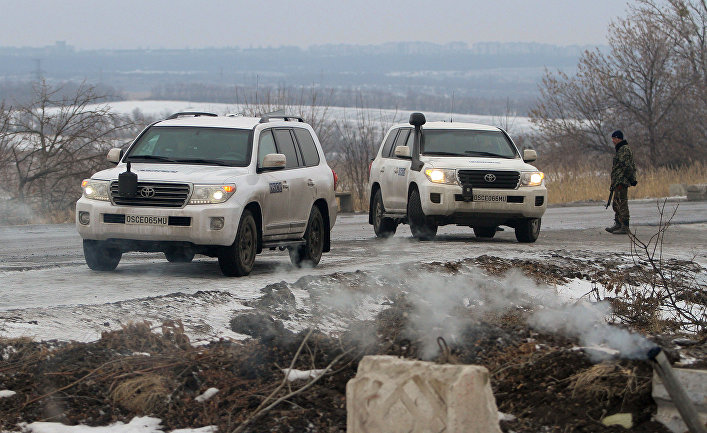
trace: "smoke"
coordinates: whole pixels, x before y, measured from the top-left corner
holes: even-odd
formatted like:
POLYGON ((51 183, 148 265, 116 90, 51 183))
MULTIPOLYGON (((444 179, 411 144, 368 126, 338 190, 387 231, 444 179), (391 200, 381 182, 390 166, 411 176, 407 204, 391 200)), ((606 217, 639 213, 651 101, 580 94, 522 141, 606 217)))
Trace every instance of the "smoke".
POLYGON ((511 270, 501 277, 491 276, 467 261, 454 264, 415 264, 384 272, 341 274, 327 280, 309 281, 306 285, 315 307, 311 313, 321 322, 334 323, 343 316, 355 321, 369 319, 372 312, 371 306, 377 305, 381 311, 395 298, 401 296, 412 306, 405 332, 421 343, 421 358, 432 359, 440 353, 437 338, 441 336, 450 342, 459 341, 464 331, 488 314, 502 314, 520 308, 530 311, 528 325, 538 330, 577 339, 594 361, 599 361, 619 353, 624 358, 645 358, 647 352, 653 345, 640 335, 606 322, 611 312, 609 303, 592 303, 585 301, 564 302, 558 297, 554 287, 538 284, 518 270, 511 270))

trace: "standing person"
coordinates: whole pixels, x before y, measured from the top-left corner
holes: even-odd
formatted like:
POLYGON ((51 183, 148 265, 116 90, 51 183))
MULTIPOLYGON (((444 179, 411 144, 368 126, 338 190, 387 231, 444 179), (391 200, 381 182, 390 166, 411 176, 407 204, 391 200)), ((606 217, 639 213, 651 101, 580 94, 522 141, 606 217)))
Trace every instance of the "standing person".
POLYGON ((611 182, 610 191, 613 191, 613 195, 612 208, 615 213, 615 221, 614 226, 605 229, 612 234, 628 234, 629 228, 628 187, 637 185, 636 170, 631 149, 624 137, 622 131, 618 130, 612 133, 611 137, 615 147, 615 155, 613 159, 611 174, 611 182))

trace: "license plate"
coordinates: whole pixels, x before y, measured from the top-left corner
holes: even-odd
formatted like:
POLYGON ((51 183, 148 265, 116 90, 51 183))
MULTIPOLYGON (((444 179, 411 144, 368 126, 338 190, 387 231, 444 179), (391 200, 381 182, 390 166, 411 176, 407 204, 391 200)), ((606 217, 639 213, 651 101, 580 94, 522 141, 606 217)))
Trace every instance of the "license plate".
POLYGON ((168 218, 169 217, 165 216, 126 215, 125 222, 126 224, 143 225, 168 225, 168 218))
POLYGON ((476 194, 474 194, 473 197, 473 201, 486 202, 506 202, 507 200, 507 196, 501 195, 476 194))

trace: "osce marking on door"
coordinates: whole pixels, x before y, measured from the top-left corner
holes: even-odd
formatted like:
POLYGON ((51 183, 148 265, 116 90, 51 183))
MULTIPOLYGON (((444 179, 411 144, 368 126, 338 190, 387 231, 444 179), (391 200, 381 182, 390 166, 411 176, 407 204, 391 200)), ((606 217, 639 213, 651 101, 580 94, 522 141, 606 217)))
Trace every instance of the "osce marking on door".
POLYGON ((399 167, 395 169, 394 168, 394 172, 396 172, 398 176, 405 176, 406 172, 406 168, 404 167, 399 167))
POLYGON ((273 183, 269 183, 269 187, 270 193, 281 193, 283 190, 282 182, 271 182, 273 183))

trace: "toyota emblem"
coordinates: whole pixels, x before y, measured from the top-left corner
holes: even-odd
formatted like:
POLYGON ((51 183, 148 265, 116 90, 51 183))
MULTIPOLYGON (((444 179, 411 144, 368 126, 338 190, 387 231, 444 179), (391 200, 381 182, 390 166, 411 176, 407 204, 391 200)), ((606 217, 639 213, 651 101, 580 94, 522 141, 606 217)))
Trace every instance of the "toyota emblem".
POLYGON ((140 196, 143 198, 150 198, 154 197, 155 193, 155 189, 152 187, 142 187, 139 192, 140 196))
POLYGON ((490 173, 489 173, 485 175, 484 178, 486 182, 493 182, 496 180, 496 176, 494 174, 490 173))

